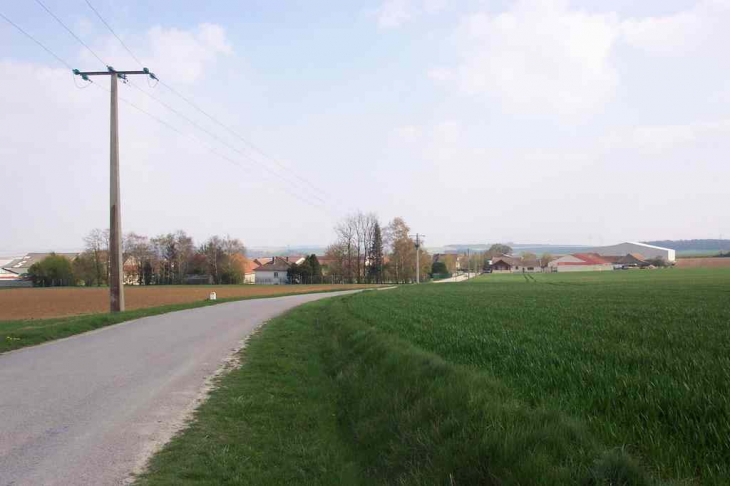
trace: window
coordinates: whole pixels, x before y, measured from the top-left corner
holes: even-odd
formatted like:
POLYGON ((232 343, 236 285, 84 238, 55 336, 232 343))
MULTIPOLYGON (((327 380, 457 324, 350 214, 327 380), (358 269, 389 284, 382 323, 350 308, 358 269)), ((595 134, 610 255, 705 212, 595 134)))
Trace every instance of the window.
POLYGON ((277 278, 278 278, 278 272, 274 272, 274 277, 277 278))

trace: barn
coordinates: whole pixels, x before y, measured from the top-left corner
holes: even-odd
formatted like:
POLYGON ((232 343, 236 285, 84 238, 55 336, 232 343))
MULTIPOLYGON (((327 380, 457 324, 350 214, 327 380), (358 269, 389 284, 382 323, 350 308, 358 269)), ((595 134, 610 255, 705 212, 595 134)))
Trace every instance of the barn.
POLYGON ((636 242, 625 242, 619 244, 610 246, 598 247, 588 250, 587 253, 594 253, 603 256, 624 256, 628 254, 638 254, 644 257, 644 259, 651 259, 660 258, 668 262, 675 262, 676 258, 675 250, 636 242))
POLYGON ((614 266, 611 262, 594 253, 577 253, 564 256, 550 262, 548 266, 552 272, 565 272, 588 271, 608 271, 613 270, 614 266))

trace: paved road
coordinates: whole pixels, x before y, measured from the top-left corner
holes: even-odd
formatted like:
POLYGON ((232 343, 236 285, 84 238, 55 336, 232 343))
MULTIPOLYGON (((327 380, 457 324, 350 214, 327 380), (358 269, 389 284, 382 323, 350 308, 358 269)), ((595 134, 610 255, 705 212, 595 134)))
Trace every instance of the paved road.
POLYGON ((265 321, 299 304, 349 292, 336 292, 234 302, 140 319, 43 345, 0 355, 0 485, 101 485, 124 484, 133 470, 141 466, 156 446, 166 441, 195 406, 208 379, 240 345, 241 341, 265 321))

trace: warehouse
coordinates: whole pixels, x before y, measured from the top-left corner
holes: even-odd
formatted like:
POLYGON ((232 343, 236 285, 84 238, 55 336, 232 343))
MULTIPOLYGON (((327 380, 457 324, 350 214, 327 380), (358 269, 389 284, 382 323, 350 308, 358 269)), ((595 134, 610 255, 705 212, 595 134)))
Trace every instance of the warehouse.
POLYGON ((550 262, 548 266, 551 272, 565 272, 588 271, 610 271, 614 269, 613 264, 609 261, 602 258, 598 254, 582 253, 575 253, 577 254, 566 255, 550 262))
POLYGON ((671 263, 675 262, 676 257, 675 250, 636 242, 626 242, 615 245, 602 247, 598 247, 588 250, 587 253, 594 253, 603 256, 624 256, 628 254, 638 254, 649 260, 657 258, 661 258, 667 262, 671 263))

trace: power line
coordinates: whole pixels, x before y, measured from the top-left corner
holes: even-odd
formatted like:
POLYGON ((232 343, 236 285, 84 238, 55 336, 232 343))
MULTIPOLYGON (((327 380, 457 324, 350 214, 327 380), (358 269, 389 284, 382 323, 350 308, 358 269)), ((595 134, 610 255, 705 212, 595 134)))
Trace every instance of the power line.
MULTIPOLYGON (((271 161, 281 169, 289 172, 295 177, 306 184, 312 189, 327 197, 327 192, 319 188, 315 185, 305 178, 300 176, 289 167, 286 166, 276 159, 268 155, 255 145, 247 140, 228 126, 221 122, 180 93, 171 86, 163 81, 159 82, 177 96, 208 118, 221 127, 225 129, 249 147, 253 151, 257 152, 266 159, 271 161)), ((142 62, 139 59, 115 32, 111 26, 93 6, 89 0, 85 0, 87 4, 101 21, 117 39, 123 47, 140 65, 144 67, 142 62)))
POLYGON ((133 53, 116 33, 89 1, 90 0, 85 0, 87 4, 96 15, 114 36, 119 42, 123 47, 140 66, 144 67, 143 63, 133 53))
POLYGON ((66 30, 94 56, 100 62, 105 66, 107 65, 86 43, 82 40, 68 27, 50 10, 40 0, 35 1, 47 12, 66 30))
POLYGON ((43 49, 62 64, 66 66, 70 70, 72 70, 72 67, 52 51, 42 43, 7 17, 4 14, 0 13, 0 17, 1 17, 11 25, 30 39, 43 49))
MULTIPOLYGON (((122 97, 119 97, 120 100, 169 129, 184 137, 189 138, 193 140, 215 155, 225 160, 240 169, 244 169, 244 167, 234 159, 231 158, 223 154, 193 135, 184 133, 176 127, 149 112, 130 101, 122 97)), ((297 194, 284 188, 285 192, 293 197, 297 198, 302 202, 315 208, 329 212, 324 206, 317 205, 311 201, 303 198, 297 194)), ((110 91, 103 86, 95 83, 95 85, 108 93, 110 91)), ((256 169, 252 166, 249 166, 253 169, 256 169)))
MULTIPOLYGON (((196 122, 158 98, 149 93, 130 81, 130 85, 146 96, 147 96, 186 121, 195 127, 208 135, 223 145, 254 163, 258 162, 252 158, 246 153, 241 151, 218 136, 200 125, 196 122)), ((297 183, 284 177, 280 174, 272 170, 268 166, 262 165, 260 166, 275 177, 282 181, 295 187, 297 187, 297 183)), ((312 197, 323 203, 327 203, 315 193, 309 192, 307 194, 312 197)))
MULTIPOLYGON (((91 53, 99 62, 108 67, 107 63, 103 60, 82 40, 57 16, 39 0, 35 1, 49 14, 75 39, 91 53)), ((175 113, 184 118, 191 123, 231 149, 243 156, 248 156, 224 141, 207 130, 201 127, 160 100, 140 89, 144 93, 161 103, 175 113)), ((120 41, 124 45, 125 49, 129 50, 118 37, 114 32, 109 25, 93 7, 87 0, 87 3, 109 29, 120 41)), ((263 165, 261 166, 287 184, 292 184, 292 182, 284 178, 272 171, 267 167, 263 165)), ((323 202, 325 202, 317 196, 313 196, 323 202)), ((135 60, 139 61, 138 57, 134 56, 135 60)), ((134 86, 139 89, 135 84, 134 86)))
POLYGON ((293 175, 310 186, 313 189, 324 195, 327 195, 327 193, 310 182, 306 179, 296 174, 292 169, 287 167, 276 159, 268 155, 255 145, 244 138, 231 128, 221 122, 191 101, 169 85, 163 81, 160 81, 161 84, 177 96, 218 125, 225 129, 236 137, 256 152, 257 152, 265 158, 271 161, 284 170, 291 171, 293 175))

